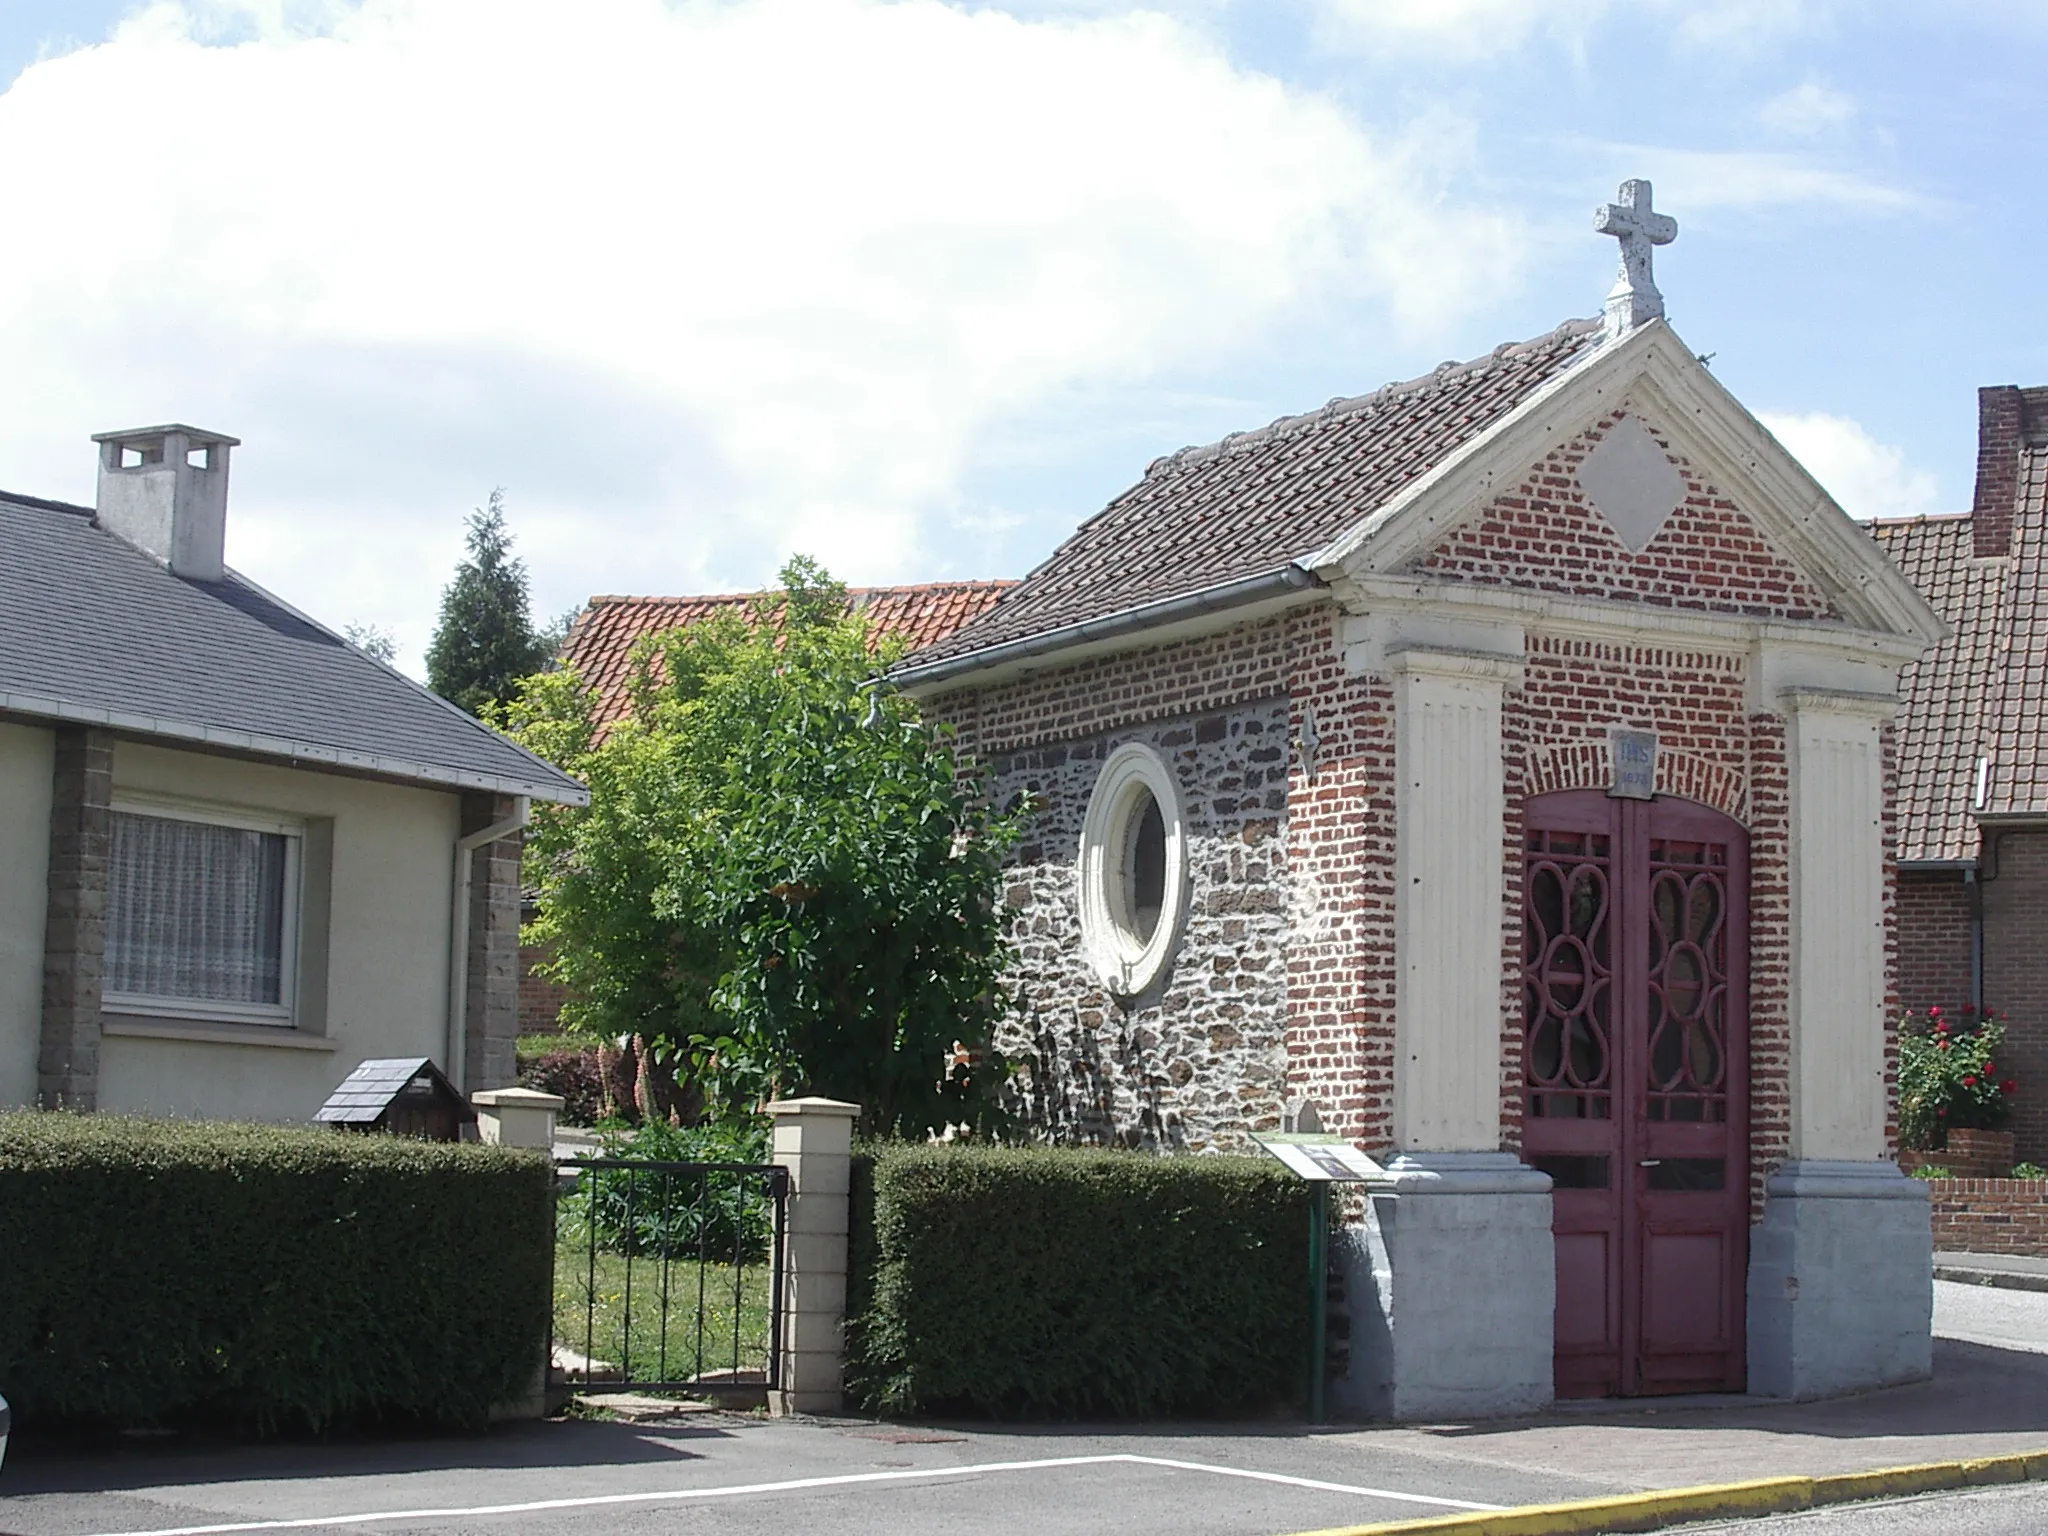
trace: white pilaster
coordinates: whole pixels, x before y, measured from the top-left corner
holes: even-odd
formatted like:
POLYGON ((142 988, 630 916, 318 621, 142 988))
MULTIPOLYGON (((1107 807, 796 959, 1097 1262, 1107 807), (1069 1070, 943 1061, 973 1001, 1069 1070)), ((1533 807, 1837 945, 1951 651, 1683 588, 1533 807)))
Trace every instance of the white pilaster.
POLYGON ((1502 950, 1502 886, 1505 798, 1501 727, 1503 690, 1521 679, 1520 658, 1487 653, 1414 648, 1390 656, 1396 696, 1396 1040, 1393 1138, 1401 1151, 1495 1152, 1500 1144, 1499 1104, 1502 950))
POLYGON ((1790 936, 1790 1135, 1794 1160, 1874 1161, 1883 1158, 1886 1100, 1884 1073, 1886 958, 1883 921, 1883 772, 1881 729, 1896 707, 1889 696, 1793 688, 1780 696, 1788 717, 1790 936))

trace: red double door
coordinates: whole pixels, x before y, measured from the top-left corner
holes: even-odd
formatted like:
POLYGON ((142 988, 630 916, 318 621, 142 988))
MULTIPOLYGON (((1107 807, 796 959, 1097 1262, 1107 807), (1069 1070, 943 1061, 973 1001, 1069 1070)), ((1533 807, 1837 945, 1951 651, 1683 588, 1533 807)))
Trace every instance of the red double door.
POLYGON ((1555 1383, 1559 1397, 1742 1390, 1745 1377, 1744 1290, 1747 1255, 1747 839, 1739 823, 1689 801, 1614 799, 1594 790, 1534 797, 1525 812, 1524 1082, 1523 1157, 1552 1176, 1557 1277, 1555 1383))

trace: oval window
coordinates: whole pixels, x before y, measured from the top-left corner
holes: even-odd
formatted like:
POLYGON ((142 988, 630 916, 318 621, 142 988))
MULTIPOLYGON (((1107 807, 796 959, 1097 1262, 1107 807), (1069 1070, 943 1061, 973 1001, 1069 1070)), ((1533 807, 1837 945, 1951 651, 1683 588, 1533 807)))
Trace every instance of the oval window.
POLYGON ((1094 967, 1111 990, 1128 997, 1144 991, 1164 974, 1182 928, 1187 884, 1185 841, 1178 792, 1166 762, 1149 747, 1132 742, 1112 752, 1097 783, 1084 820, 1079 861, 1082 938, 1094 967))

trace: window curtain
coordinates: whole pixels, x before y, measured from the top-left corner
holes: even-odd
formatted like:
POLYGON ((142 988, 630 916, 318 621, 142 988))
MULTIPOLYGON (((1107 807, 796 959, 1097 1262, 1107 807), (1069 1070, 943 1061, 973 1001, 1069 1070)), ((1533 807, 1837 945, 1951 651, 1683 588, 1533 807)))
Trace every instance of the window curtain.
POLYGON ((109 992, 246 1005, 279 1005, 282 1001, 287 838, 281 834, 115 811, 109 892, 105 987, 109 992))

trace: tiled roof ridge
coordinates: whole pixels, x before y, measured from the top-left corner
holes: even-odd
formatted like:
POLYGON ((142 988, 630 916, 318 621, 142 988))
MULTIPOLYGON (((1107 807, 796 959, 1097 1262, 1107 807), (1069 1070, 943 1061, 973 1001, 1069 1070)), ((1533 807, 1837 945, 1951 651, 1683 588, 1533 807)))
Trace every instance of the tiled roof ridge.
POLYGON ((1232 433, 1207 445, 1191 445, 1153 460, 1145 472, 1147 479, 1162 471, 1208 462, 1225 455, 1241 452, 1335 418, 1385 406, 1397 400, 1561 340, 1585 336, 1600 331, 1603 323, 1598 317, 1567 319, 1543 334, 1523 340, 1500 343, 1490 351, 1464 361, 1447 360, 1430 371, 1406 380, 1388 383, 1362 395, 1333 397, 1316 410, 1279 417, 1264 427, 1232 433))
MULTIPOLYGON (((594 594, 587 599, 587 607, 628 603, 673 604, 743 602, 758 596, 780 594, 781 588, 764 588, 720 593, 662 595, 636 594, 594 594)), ((979 590, 1015 586, 1017 578, 974 578, 899 584, 883 584, 845 587, 849 598, 882 593, 911 594, 936 591, 979 590)))
POLYGON ((1970 521, 1974 514, 1972 508, 1959 511, 1934 512, 1874 517, 1863 520, 1866 528, 1897 527, 1933 523, 1958 523, 1970 521))
POLYGON ((0 490, 0 500, 28 508, 53 511, 81 516, 89 518, 96 516, 96 508, 47 498, 0 490))

